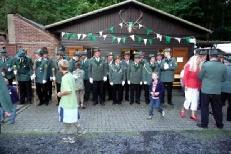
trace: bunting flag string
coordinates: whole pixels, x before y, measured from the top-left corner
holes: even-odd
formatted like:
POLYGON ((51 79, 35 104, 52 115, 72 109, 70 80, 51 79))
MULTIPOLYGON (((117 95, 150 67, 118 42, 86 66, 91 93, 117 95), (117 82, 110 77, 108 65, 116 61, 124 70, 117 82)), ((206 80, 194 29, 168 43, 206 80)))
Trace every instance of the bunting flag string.
POLYGON ((164 35, 154 31, 152 28, 149 28, 139 23, 135 28, 133 22, 128 22, 128 25, 124 26, 124 23, 120 23, 116 26, 110 26, 109 28, 102 30, 101 30, 97 33, 90 32, 86 34, 82 33, 78 33, 64 32, 61 33, 62 38, 67 39, 72 39, 83 40, 87 38, 88 40, 92 41, 96 41, 97 39, 97 37, 102 39, 105 40, 108 38, 110 38, 112 39, 112 43, 116 43, 116 41, 119 45, 121 43, 125 44, 127 41, 128 43, 127 38, 129 38, 133 41, 139 43, 139 44, 143 42, 144 44, 145 45, 150 44, 148 45, 152 45, 154 40, 159 40, 160 42, 164 40, 166 44, 170 44, 172 40, 173 39, 180 43, 181 43, 183 39, 185 43, 189 43, 196 44, 196 40, 195 37, 191 36, 177 37, 176 36, 164 35), (128 36, 124 36, 116 34, 115 31, 117 26, 121 28, 119 29, 123 29, 125 27, 129 30, 128 31, 128 36), (144 34, 133 34, 132 35, 132 30, 136 28, 140 30, 142 29, 146 35, 146 37, 145 38, 144 34), (131 33, 130 36, 129 33, 130 33, 131 33))

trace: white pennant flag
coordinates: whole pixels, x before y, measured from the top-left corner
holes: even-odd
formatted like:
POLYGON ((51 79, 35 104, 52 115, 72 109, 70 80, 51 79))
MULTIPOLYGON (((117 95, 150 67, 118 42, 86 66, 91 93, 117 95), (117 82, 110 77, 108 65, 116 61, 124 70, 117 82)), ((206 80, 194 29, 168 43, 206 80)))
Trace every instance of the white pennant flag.
POLYGON ((162 35, 158 34, 157 35, 157 40, 158 38, 161 42, 162 40, 162 35))
POLYGON ((181 38, 179 38, 175 37, 176 40, 180 43, 181 42, 181 38))
POLYGON ((130 37, 134 42, 135 40, 135 35, 130 35, 130 37))
POLYGON ((82 34, 82 40, 86 38, 88 36, 86 34, 82 34))
POLYGON ((104 41, 107 37, 107 35, 103 35, 104 41))
POLYGON ((139 24, 139 29, 143 27, 143 25, 139 24))
POLYGON ((78 40, 80 39, 82 34, 77 34, 78 40))
POLYGON ((147 43, 147 39, 143 39, 144 41, 145 46, 147 43))
POLYGON ((103 31, 100 31, 99 34, 101 38, 103 34, 103 31))
POLYGON ((119 44, 121 40, 121 37, 119 37, 117 38, 118 44, 119 44))
POLYGON ((61 33, 62 37, 65 35, 65 32, 63 32, 61 33))
POLYGON ((196 44, 196 39, 194 38, 190 38, 192 39, 189 39, 190 44, 191 43, 196 44))
POLYGON ((123 26, 123 23, 120 23, 119 25, 121 28, 122 30, 123 26))

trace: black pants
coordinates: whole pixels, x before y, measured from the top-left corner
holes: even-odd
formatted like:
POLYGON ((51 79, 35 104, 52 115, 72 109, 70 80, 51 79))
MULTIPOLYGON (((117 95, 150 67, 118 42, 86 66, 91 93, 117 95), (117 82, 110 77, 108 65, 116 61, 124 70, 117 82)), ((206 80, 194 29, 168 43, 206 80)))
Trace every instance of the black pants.
POLYGON ((125 84, 123 87, 123 90, 125 94, 125 100, 128 101, 129 101, 129 98, 130 86, 127 82, 127 81, 126 79, 125 84))
POLYGON ((12 79, 8 79, 8 84, 11 86, 13 86, 13 82, 14 78, 10 78, 12 79))
MULTIPOLYGON (((164 87, 167 91, 167 100, 168 104, 172 104, 172 95, 173 83, 171 82, 163 82, 164 87)), ((164 104, 165 100, 164 99, 165 95, 164 95, 160 98, 161 100, 161 104, 164 104)))
MULTIPOLYGON (((56 90, 57 94, 59 91, 60 93, 61 83, 57 83, 56 81, 56 85, 57 91, 56 90)), ((61 97, 57 97, 58 103, 59 104, 61 97)))
POLYGON ((36 91, 41 105, 42 104, 47 104, 48 106, 49 99, 47 93, 48 95, 47 91, 46 84, 36 83, 36 91))
POLYGON ((150 92, 149 91, 150 85, 144 85, 144 95, 146 104, 149 104, 150 102, 150 92))
POLYGON ((88 101, 90 96, 90 88, 91 84, 90 84, 89 80, 84 80, 85 93, 84 96, 84 101, 88 101))
POLYGON ((131 104, 134 103, 134 95, 135 97, 135 102, 139 104, 140 102, 140 84, 131 84, 130 87, 130 102, 131 104))
POLYGON ((49 100, 53 99, 52 98, 52 81, 51 81, 48 79, 46 83, 47 95, 49 100))
POLYGON ((24 104, 26 99, 27 97, 27 102, 30 103, 32 103, 32 91, 31 82, 30 80, 28 81, 18 81, 19 94, 20 98, 20 103, 23 104, 24 104))
POLYGON ((95 104, 102 103, 104 102, 103 97, 103 88, 104 84, 103 81, 93 81, 93 100, 95 104))
POLYGON ((227 121, 231 121, 231 93, 226 93, 222 92, 221 95, 222 106, 223 105, 225 105, 226 99, 228 101, 227 114, 227 121))
POLYGON ((107 80, 108 81, 104 82, 104 92, 103 96, 105 98, 103 98, 105 102, 106 97, 106 93, 108 96, 108 100, 112 100, 112 86, 110 85, 109 76, 107 76, 107 80))
POLYGON ((123 98, 122 91, 123 93, 122 89, 122 85, 120 84, 116 84, 112 86, 112 90, 113 96, 112 95, 113 99, 113 104, 121 104, 123 98))
POLYGON ((222 110, 221 95, 213 94, 208 94, 202 93, 201 98, 202 99, 201 104, 201 125, 206 127, 208 126, 209 118, 209 103, 211 103, 212 110, 214 118, 216 122, 216 126, 220 128, 224 127, 223 126, 222 119, 222 110))

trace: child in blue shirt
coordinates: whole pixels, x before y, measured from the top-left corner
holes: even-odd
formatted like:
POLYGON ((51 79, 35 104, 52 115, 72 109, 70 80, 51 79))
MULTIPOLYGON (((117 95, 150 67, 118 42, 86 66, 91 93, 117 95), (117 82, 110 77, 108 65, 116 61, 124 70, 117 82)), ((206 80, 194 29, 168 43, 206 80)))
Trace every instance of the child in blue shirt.
POLYGON ((150 96, 149 113, 149 117, 146 119, 152 119, 153 113, 153 109, 156 108, 158 109, 162 116, 166 115, 165 114, 165 113, 161 106, 160 105, 160 98, 163 97, 164 93, 164 87, 163 83, 159 80, 158 75, 158 73, 157 72, 153 72, 152 75, 152 82, 150 88, 150 96))

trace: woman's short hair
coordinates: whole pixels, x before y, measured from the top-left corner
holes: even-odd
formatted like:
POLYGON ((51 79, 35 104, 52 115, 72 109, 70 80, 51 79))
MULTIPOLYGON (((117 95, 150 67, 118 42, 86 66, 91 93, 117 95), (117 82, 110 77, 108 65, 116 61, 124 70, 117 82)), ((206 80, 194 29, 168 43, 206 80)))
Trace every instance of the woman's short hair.
POLYGON ((65 71, 68 70, 69 66, 69 62, 67 60, 63 59, 64 60, 60 60, 58 64, 58 65, 61 69, 65 71))

